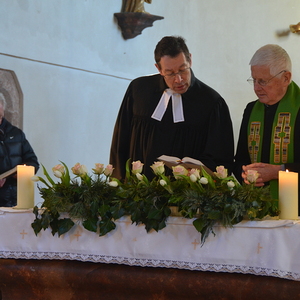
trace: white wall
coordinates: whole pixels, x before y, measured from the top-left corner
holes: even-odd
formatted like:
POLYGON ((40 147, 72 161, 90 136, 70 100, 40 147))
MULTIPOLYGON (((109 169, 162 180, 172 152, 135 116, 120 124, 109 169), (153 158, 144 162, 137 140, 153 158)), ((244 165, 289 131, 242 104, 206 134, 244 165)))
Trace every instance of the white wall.
POLYGON ((185 37, 193 57, 193 69, 197 77, 217 90, 225 99, 230 107, 236 140, 244 107, 250 101, 256 99, 251 87, 246 81, 250 74, 248 63, 254 52, 263 45, 269 43, 277 43, 287 50, 293 61, 295 73, 294 80, 300 85, 300 59, 299 55, 300 35, 290 33, 287 37, 278 37, 275 32, 288 30, 290 24, 297 24, 300 20, 300 0, 213 0, 209 1, 189 0, 153 0, 151 5, 145 3, 146 11, 152 14, 163 16, 163 20, 155 21, 152 27, 147 28, 134 39, 124 40, 114 18, 113 13, 120 12, 122 0, 1 0, 0 21, 0 68, 14 70, 19 80, 24 96, 24 130, 41 163, 50 168, 62 160, 71 167, 77 162, 85 164, 91 169, 96 162, 108 164, 109 150, 114 122, 124 93, 131 78, 156 72, 154 65, 153 51, 157 42, 165 35, 181 35, 185 37))

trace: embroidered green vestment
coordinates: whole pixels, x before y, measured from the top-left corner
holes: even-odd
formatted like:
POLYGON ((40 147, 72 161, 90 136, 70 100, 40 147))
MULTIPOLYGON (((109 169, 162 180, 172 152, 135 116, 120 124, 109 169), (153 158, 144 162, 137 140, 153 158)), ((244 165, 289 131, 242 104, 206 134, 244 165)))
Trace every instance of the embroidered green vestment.
MULTIPOLYGON (((300 107, 300 88, 292 81, 289 86, 285 95, 280 101, 276 111, 273 123, 271 139, 269 163, 272 164, 278 165, 294 162, 294 130, 296 118, 300 107)), ((254 106, 250 115, 248 126, 248 148, 251 160, 252 163, 261 162, 261 156, 264 127, 264 117, 265 107, 263 103, 257 101, 254 106)), ((271 192, 274 199, 278 199, 278 180, 271 180, 270 184, 271 188, 271 192)))

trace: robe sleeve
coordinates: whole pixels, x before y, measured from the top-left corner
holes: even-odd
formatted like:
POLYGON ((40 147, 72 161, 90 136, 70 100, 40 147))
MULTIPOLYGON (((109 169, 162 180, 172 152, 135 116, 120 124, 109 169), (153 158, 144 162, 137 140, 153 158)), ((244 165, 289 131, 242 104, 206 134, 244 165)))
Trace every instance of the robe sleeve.
POLYGON ((119 179, 124 179, 126 171, 125 170, 126 161, 131 157, 129 157, 130 149, 131 137, 132 111, 132 84, 130 84, 126 92, 118 114, 114 129, 111 146, 110 153, 110 164, 114 166, 113 176, 119 179))
POLYGON ((203 153, 205 158, 201 161, 214 172, 217 166, 223 165, 228 171, 228 174, 231 174, 233 167, 234 145, 234 141, 232 123, 229 110, 227 105, 223 98, 220 98, 214 109, 209 122, 208 126, 208 137, 204 152, 203 153))
POLYGON ((242 166, 245 165, 251 164, 251 160, 248 149, 248 133, 247 135, 248 128, 248 124, 250 116, 251 111, 254 104, 252 101, 253 105, 249 103, 246 107, 244 111, 241 125, 239 135, 235 157, 233 172, 237 180, 241 183, 243 182, 242 175, 241 177, 242 171, 242 166))

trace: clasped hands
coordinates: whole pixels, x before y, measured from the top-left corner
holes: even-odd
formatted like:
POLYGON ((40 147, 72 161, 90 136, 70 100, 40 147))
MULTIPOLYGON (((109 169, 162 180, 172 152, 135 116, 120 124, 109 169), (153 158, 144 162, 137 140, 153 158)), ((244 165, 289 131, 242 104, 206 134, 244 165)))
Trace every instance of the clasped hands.
POLYGON ((255 183, 255 186, 264 186, 265 182, 267 182, 273 179, 278 179, 278 173, 280 170, 281 166, 279 165, 274 165, 266 163, 255 163, 251 164, 242 166, 243 171, 242 173, 242 177, 245 183, 249 184, 250 183, 247 179, 247 171, 250 170, 254 170, 258 172, 258 177, 255 183))

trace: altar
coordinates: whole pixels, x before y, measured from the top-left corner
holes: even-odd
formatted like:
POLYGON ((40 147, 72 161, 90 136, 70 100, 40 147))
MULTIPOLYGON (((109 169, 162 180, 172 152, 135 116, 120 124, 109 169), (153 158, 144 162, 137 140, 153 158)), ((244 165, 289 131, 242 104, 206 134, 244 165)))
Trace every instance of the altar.
POLYGON ((2 299, 263 299, 296 299, 300 297, 300 220, 282 220, 244 221, 230 228, 215 226, 212 233, 201 246, 201 237, 194 227, 191 220, 179 217, 169 217, 166 228, 158 232, 154 231, 147 233, 144 226, 132 224, 128 216, 117 221, 115 230, 101 237, 84 229, 79 222, 67 234, 60 236, 52 236, 50 228, 35 235, 31 227, 34 217, 32 210, 17 210, 9 208, 0 208, 0 288, 2 299))

